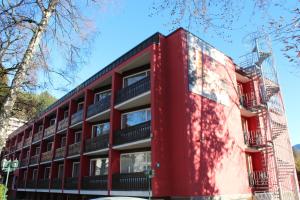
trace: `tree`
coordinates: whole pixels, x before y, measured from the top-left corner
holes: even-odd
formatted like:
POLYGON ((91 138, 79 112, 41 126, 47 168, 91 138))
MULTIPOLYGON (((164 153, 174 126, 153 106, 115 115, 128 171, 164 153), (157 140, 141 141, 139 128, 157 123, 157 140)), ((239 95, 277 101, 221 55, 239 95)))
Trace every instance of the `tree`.
POLYGON ((257 29, 271 35, 274 41, 279 41, 283 46, 282 51, 286 58, 297 66, 300 66, 300 6, 299 4, 300 0, 295 1, 295 7, 286 7, 287 2, 280 0, 255 0, 250 3, 246 1, 226 0, 155 0, 153 8, 154 14, 163 13, 167 13, 171 21, 171 25, 175 26, 182 25, 187 28, 198 27, 205 31, 209 29, 219 36, 223 37, 229 41, 232 32, 247 26, 247 24, 243 24, 242 27, 237 28, 234 26, 241 18, 245 18, 246 13, 248 13, 248 18, 247 22, 251 27, 256 28, 249 22, 253 17, 256 21, 257 29), (279 8, 282 13, 270 13, 268 8, 279 8))
POLYGON ((80 8, 84 6, 95 5, 101 5, 102 1, 92 0, 90 5, 88 0, 85 5, 83 1, 67 0, 2 0, 0 4, 0 60, 1 78, 8 77, 7 87, 3 86, 7 88, 7 92, 1 104, 0 113, 0 136, 5 138, 6 134, 5 127, 7 126, 8 120, 13 114, 14 106, 18 99, 18 94, 23 91, 30 90, 40 87, 47 83, 51 83, 51 74, 55 73, 63 77, 64 79, 69 80, 68 72, 73 71, 68 69, 76 67, 78 63, 82 62, 81 51, 83 47, 82 44, 87 44, 91 31, 91 23, 81 15, 80 8), (57 46, 64 53, 67 63, 67 68, 55 68, 50 66, 50 49, 57 46), (42 74, 49 79, 40 85, 38 78, 42 74))

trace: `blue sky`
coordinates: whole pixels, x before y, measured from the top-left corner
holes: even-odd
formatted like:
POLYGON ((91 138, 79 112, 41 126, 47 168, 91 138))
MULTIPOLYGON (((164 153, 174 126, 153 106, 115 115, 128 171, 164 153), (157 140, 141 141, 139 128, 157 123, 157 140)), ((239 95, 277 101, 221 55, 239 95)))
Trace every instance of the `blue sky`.
MULTIPOLYGON (((152 1, 121 0, 116 2, 112 5, 108 4, 106 8, 92 11, 86 10, 89 16, 94 19, 99 32, 92 44, 89 54, 87 63, 78 70, 77 75, 69 89, 71 89, 82 82, 108 64, 149 36, 158 31, 166 35, 174 29, 170 24, 170 18, 167 13, 155 15, 150 17, 152 1)), ((285 103, 290 135, 292 144, 300 144, 300 108, 299 104, 300 100, 299 90, 300 82, 300 75, 296 73, 295 68, 283 58, 280 48, 280 44, 274 43, 273 48, 279 74, 279 80, 281 85, 281 89, 285 103)), ((231 57, 236 60, 242 55, 247 52, 247 44, 243 42, 243 38, 247 33, 255 31, 255 25, 263 22, 260 17, 266 16, 259 16, 253 17, 248 13, 246 8, 243 12, 241 21, 235 23, 236 29, 230 32, 232 42, 228 42, 216 35, 214 31, 209 30, 205 32, 195 26, 190 31, 194 33, 231 57), (245 24, 248 25, 243 28, 239 28, 245 24)), ((51 90, 50 92, 58 98, 64 95, 66 92, 51 90)), ((57 66, 63 64, 60 60, 59 55, 56 54, 57 58, 52 63, 57 66)), ((278 13, 282 12, 279 8, 271 8, 270 13, 278 13)))

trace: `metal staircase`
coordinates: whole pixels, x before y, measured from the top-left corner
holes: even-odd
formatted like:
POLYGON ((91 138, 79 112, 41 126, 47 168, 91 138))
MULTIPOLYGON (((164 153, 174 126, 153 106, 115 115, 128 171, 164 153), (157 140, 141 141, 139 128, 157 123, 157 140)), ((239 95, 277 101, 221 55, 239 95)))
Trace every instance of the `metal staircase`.
POLYGON ((288 132, 287 123, 285 115, 284 107, 277 78, 277 74, 272 54, 271 43, 266 35, 262 35, 254 34, 249 41, 252 41, 252 52, 241 57, 242 61, 240 66, 253 83, 251 89, 255 91, 255 84, 258 84, 259 88, 259 98, 255 97, 253 108, 257 113, 262 122, 259 126, 262 130, 265 145, 260 147, 262 157, 263 171, 253 174, 250 179, 250 183, 253 182, 254 187, 254 196, 259 200, 299 200, 299 189, 297 185, 297 181, 294 164, 291 146, 289 139, 288 132))

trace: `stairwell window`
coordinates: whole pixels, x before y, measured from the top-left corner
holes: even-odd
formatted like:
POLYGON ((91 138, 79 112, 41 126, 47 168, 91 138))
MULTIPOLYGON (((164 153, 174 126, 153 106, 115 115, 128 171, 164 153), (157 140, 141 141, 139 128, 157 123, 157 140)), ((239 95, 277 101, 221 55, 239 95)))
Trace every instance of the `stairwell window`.
POLYGON ((151 112, 150 108, 146 108, 148 109, 144 109, 131 112, 123 113, 121 116, 121 127, 122 129, 139 124, 144 122, 152 120, 151 119, 151 112))
POLYGON ((131 75, 127 76, 123 78, 123 87, 126 87, 133 84, 134 83, 150 75, 150 70, 146 70, 146 71, 141 72, 131 75))
POLYGON ((98 102, 110 95, 111 95, 111 90, 109 89, 110 90, 106 90, 101 92, 95 93, 94 98, 94 103, 98 102))
POLYGON ((147 170, 151 169, 151 152, 149 151, 145 152, 141 152, 129 153, 121 154, 120 159, 121 173, 127 173, 142 172, 149 171, 147 170))
POLYGON ((108 121, 107 123, 97 124, 92 126, 92 137, 96 137, 100 135, 107 134, 109 133, 110 128, 110 124, 108 121))
POLYGON ((91 159, 90 162, 90 176, 107 175, 108 173, 108 158, 97 158, 95 159, 91 159))

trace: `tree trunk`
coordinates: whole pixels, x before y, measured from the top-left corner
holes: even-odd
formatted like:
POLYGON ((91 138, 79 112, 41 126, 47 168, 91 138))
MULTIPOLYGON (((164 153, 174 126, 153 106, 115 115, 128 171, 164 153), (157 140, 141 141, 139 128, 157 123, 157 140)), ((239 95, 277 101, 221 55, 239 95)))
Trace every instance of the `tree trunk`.
POLYGON ((22 61, 18 64, 18 68, 13 78, 9 92, 2 105, 0 116, 0 147, 3 146, 7 137, 7 129, 9 125, 9 119, 12 114, 13 107, 17 98, 17 93, 21 88, 23 84, 26 79, 26 73, 30 68, 29 63, 32 58, 35 51, 41 40, 42 36, 46 29, 48 25, 50 19, 55 10, 59 0, 50 0, 48 8, 42 11, 42 16, 41 20, 36 29, 29 43, 26 51, 23 56, 22 61))

